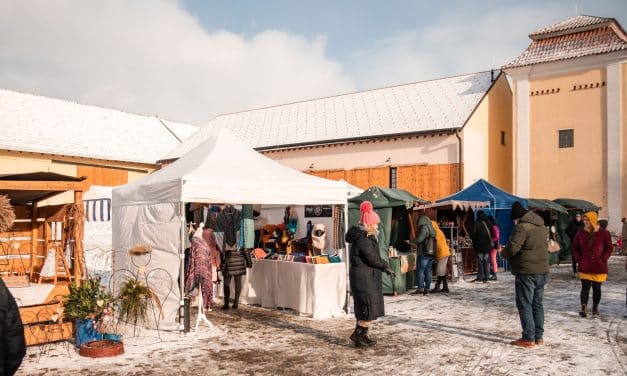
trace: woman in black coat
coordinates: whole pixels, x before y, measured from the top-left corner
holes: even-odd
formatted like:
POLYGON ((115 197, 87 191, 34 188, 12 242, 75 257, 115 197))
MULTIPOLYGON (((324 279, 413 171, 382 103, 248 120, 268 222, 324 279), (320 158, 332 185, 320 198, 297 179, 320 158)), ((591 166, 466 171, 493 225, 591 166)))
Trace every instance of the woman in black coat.
POLYGON ((378 232, 377 228, 380 221, 379 217, 373 210, 372 204, 368 201, 364 201, 359 207, 362 214, 359 226, 350 228, 345 237, 347 242, 351 243, 350 252, 350 270, 349 277, 351 290, 354 301, 354 311, 357 321, 355 330, 350 337, 355 347, 365 347, 372 346, 377 342, 369 339, 367 335, 371 321, 375 320, 379 317, 384 316, 384 303, 382 289, 382 271, 394 276, 394 272, 390 269, 388 264, 380 258, 378 242, 376 237, 378 232))

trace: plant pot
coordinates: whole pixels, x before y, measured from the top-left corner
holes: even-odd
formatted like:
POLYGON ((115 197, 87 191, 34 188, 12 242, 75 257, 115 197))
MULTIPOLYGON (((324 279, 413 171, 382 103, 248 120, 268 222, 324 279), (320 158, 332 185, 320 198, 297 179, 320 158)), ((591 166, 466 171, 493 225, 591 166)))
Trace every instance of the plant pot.
POLYGON ((94 326, 94 319, 77 319, 75 323, 75 344, 77 348, 80 348, 82 344, 88 342, 93 341, 99 339, 99 334, 96 330, 94 326))
POLYGON ((116 356, 124 353, 123 343, 119 341, 105 340, 98 340, 87 342, 82 344, 79 351, 79 355, 87 357, 95 358, 116 356))

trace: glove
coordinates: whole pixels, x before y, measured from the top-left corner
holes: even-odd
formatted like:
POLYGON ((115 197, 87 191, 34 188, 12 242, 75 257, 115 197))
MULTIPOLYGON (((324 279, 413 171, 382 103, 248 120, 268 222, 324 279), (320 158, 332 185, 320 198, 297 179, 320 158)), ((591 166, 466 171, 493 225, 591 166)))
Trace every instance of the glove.
POLYGON ((396 274, 390 267, 386 267, 384 270, 384 272, 392 278, 395 278, 396 274))

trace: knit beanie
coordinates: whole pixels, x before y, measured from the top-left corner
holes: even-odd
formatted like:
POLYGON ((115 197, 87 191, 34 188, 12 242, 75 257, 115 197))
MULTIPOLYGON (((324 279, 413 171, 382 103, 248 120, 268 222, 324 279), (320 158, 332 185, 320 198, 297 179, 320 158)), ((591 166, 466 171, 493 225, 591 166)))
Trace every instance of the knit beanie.
POLYGON ((369 201, 365 201, 360 204, 360 210, 361 214, 360 223, 361 223, 367 226, 371 226, 376 225, 380 223, 380 219, 376 212, 374 212, 372 203, 369 201))
POLYGON ((519 201, 515 201, 512 205, 511 212, 511 218, 512 220, 519 219, 525 215, 528 211, 529 210, 525 209, 519 201))

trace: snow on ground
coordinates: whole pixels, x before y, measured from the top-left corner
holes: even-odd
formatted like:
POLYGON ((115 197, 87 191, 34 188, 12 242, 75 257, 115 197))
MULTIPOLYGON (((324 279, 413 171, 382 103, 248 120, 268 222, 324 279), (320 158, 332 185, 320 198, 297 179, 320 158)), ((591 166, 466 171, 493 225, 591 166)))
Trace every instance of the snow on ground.
POLYGON ((204 326, 198 333, 179 334, 174 332, 160 332, 160 340, 155 332, 143 330, 138 337, 125 339, 126 354, 117 357, 94 359, 80 357, 72 347, 62 343, 43 347, 30 347, 18 375, 98 375, 102 374, 157 375, 192 374, 223 375, 243 374, 248 375, 458 375, 477 374, 500 375, 622 375, 627 373, 627 325, 625 306, 627 279, 624 256, 612 256, 609 281, 604 284, 600 318, 582 318, 578 316, 580 281, 573 277, 570 264, 551 267, 550 281, 545 290, 545 345, 529 349, 513 347, 509 342, 520 337, 520 326, 514 300, 513 275, 501 272, 497 281, 486 284, 475 284, 462 281, 450 285, 451 295, 432 294, 428 296, 403 295, 396 297, 386 297, 386 316, 378 321, 371 330, 371 337, 380 342, 372 349, 356 349, 351 347, 348 338, 354 327, 354 318, 350 316, 326 320, 315 320, 285 311, 242 305, 238 311, 211 311, 209 317, 216 327, 212 332, 204 326))

